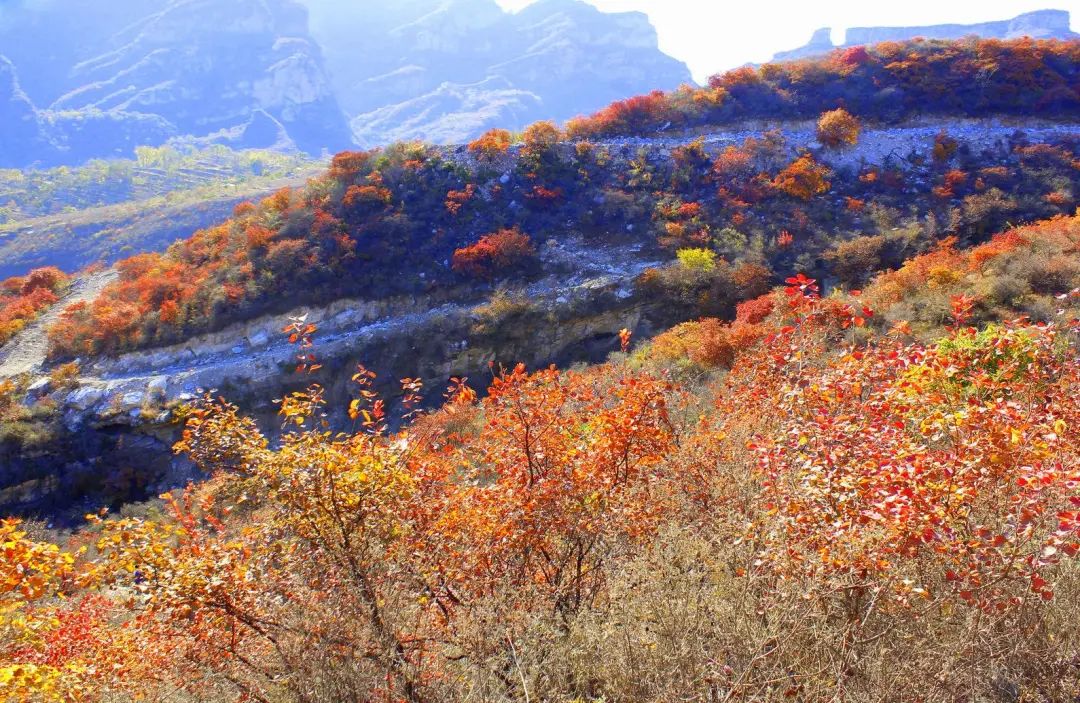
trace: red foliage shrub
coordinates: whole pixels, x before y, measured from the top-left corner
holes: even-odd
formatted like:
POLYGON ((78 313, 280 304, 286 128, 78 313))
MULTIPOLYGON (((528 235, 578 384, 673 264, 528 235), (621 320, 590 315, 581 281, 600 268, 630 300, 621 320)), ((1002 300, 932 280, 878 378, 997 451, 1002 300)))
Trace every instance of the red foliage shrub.
POLYGON ((329 178, 345 183, 350 182, 365 171, 372 159, 372 152, 345 151, 338 154, 333 157, 329 171, 329 178))
POLYGON ((564 195, 564 191, 560 188, 550 188, 540 185, 535 185, 526 197, 540 205, 548 205, 561 199, 564 195))
POLYGON ((839 62, 846 66, 860 66, 869 63, 873 60, 870 54, 867 50, 865 46, 856 46, 845 49, 839 56, 839 62))
POLYGON ((476 278, 493 278, 531 259, 536 253, 529 236, 515 229, 506 229, 483 237, 476 243, 467 247, 458 249, 454 252, 452 260, 452 269, 456 272, 476 278))
POLYGON ((453 215, 457 215, 465 204, 473 198, 476 192, 476 186, 470 182, 463 190, 450 190, 447 195, 444 206, 449 214, 453 215))
POLYGON ((736 310, 736 320, 743 323, 750 324, 757 324, 761 322, 771 314, 775 307, 775 300, 774 295, 770 293, 758 297, 738 304, 736 310))
POLYGON ((0 283, 0 344, 4 344, 46 309, 56 303, 63 290, 69 283, 71 277, 54 267, 46 267, 32 270, 27 276, 10 278, 0 283))
POLYGON ((354 185, 349 187, 343 200, 343 205, 347 213, 353 217, 361 217, 375 211, 385 209, 392 202, 392 193, 386 188, 379 185, 367 184, 363 185, 354 185))

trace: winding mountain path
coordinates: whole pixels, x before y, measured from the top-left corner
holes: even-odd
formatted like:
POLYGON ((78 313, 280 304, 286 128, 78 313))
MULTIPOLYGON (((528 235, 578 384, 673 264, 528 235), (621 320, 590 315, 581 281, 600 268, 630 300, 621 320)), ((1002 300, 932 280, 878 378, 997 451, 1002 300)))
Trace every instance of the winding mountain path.
POLYGON ((80 302, 89 302, 96 298, 103 288, 115 279, 118 274, 113 268, 77 278, 68 293, 56 304, 32 322, 16 336, 0 349, 0 378, 8 378, 27 373, 35 373, 41 370, 47 357, 48 349, 48 328, 58 320, 63 310, 70 305, 80 302))

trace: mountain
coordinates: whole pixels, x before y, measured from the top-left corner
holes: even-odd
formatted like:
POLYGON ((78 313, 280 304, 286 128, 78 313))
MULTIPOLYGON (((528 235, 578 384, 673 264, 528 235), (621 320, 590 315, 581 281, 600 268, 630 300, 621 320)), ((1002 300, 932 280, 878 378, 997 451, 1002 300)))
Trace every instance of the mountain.
POLYGON ((47 138, 39 115, 21 86, 14 65, 5 57, 0 54, 0 123, 4 126, 5 138, 0 144, 0 163, 18 163, 33 160, 35 154, 51 148, 47 138))
POLYGON ((655 30, 644 13, 603 13, 580 0, 543 0, 518 13, 506 13, 492 0, 362 0, 349 4, 333 0, 113 0, 103 5, 72 0, 14 0, 0 6, 0 126, 20 137, 16 144, 0 146, 0 166, 78 164, 97 157, 130 157, 135 145, 159 145, 173 139, 202 146, 216 142, 235 148, 297 148, 313 155, 350 146, 355 139, 367 146, 416 137, 439 142, 465 141, 494 126, 519 128, 539 119, 564 120, 632 95, 691 81, 687 66, 659 51, 655 30))
MULTIPOLYGON (((1080 194, 1077 190, 1080 41, 892 41, 806 61, 737 68, 702 87, 626 98, 561 130, 544 123, 450 147, 415 142, 337 154, 323 174, 232 208, 232 216, 168 247, 70 276, 46 266, 0 281, 0 609, 0 687, 7 700, 167 700, 274 703, 528 701, 752 701, 889 700, 1076 701, 1080 619, 1080 194)), ((112 203, 126 192, 214 177, 222 187, 273 168, 216 146, 203 153, 143 148, 125 178, 116 160, 45 172, 0 170, 0 215, 62 213, 67 202, 112 203), (103 175, 117 187, 85 191, 103 175)), ((283 124, 267 113, 229 136, 280 138, 283 124)), ((4 73, 13 113, 28 115, 10 69, 4 73)))
POLYGON ((947 24, 912 27, 857 27, 847 29, 844 43, 838 47, 832 44, 829 27, 816 30, 809 42, 801 48, 775 53, 773 61, 794 60, 824 54, 836 48, 845 48, 887 41, 903 41, 919 37, 930 39, 957 39, 972 35, 984 38, 1013 39, 1027 36, 1036 39, 1074 39, 1080 36, 1071 30, 1069 12, 1061 10, 1040 10, 1019 15, 1010 20, 995 21, 972 24, 947 24))
POLYGON ((235 145, 238 136, 245 147, 288 143, 312 153, 349 146, 352 138, 327 76, 319 47, 308 34, 306 8, 290 0, 119 0, 101 12, 73 0, 51 0, 39 3, 19 3, 0 13, 0 43, 8 59, 0 74, 20 76, 0 80, 0 95, 14 95, 5 103, 4 124, 11 122, 12 104, 18 104, 23 125, 38 123, 37 143, 52 143, 20 154, 2 154, 4 165, 76 163, 95 157, 129 155, 135 145, 161 143, 174 136, 217 139, 235 145), (4 86, 20 84, 28 87, 20 94, 4 86))
POLYGON ((417 137, 443 143, 467 141, 491 126, 515 129, 540 119, 565 120, 627 97, 657 89, 671 89, 692 80, 687 66, 659 51, 656 31, 643 13, 605 13, 580 0, 541 0, 516 13, 505 12, 492 0, 414 0, 394 4, 392 10, 378 0, 362 0, 343 8, 335 0, 306 0, 312 12, 312 31, 323 46, 335 86, 345 109, 353 116, 352 128, 362 146, 417 137))

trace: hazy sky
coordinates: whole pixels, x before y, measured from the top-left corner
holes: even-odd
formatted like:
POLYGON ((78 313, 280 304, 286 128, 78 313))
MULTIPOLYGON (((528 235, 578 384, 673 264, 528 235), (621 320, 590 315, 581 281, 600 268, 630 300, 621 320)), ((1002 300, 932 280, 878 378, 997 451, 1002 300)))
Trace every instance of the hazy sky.
MULTIPOLYGON (((1051 8, 1071 11, 1072 30, 1080 32, 1080 0, 892 0, 885 2, 877 0, 673 0, 587 0, 604 11, 639 10, 649 14, 660 35, 661 48, 667 53, 688 63, 698 81, 704 81, 709 75, 750 61, 763 63, 777 51, 796 47, 806 43, 815 28, 832 26, 834 43, 842 41, 844 29, 850 26, 904 26, 946 23, 969 23, 1010 18, 1023 12, 1051 8)), ((506 8, 518 10, 534 0, 497 0, 506 8)))

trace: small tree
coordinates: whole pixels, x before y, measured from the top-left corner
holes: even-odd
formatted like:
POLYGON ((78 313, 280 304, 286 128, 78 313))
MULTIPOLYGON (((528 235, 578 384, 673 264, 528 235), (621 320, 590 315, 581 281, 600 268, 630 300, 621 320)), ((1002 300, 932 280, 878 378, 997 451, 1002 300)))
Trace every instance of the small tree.
POLYGON ((817 126, 817 139, 827 148, 836 149, 848 146, 853 146, 857 143, 861 129, 858 119, 842 108, 824 112, 819 119, 817 126))

